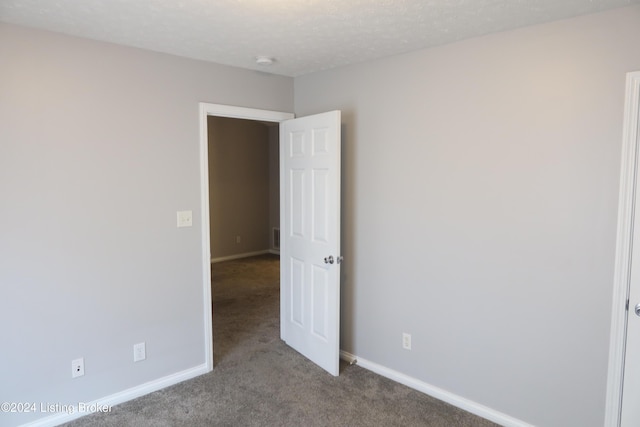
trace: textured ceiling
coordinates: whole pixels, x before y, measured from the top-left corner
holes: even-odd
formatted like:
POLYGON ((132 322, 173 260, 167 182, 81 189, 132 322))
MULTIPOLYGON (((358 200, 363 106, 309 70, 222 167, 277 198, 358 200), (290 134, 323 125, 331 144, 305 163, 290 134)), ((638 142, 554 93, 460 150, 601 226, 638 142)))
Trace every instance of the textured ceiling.
POLYGON ((28 26, 203 60, 290 76, 297 76, 321 70, 443 44, 476 36, 639 3, 640 0, 0 0, 0 21, 28 26), (268 67, 256 65, 255 58, 260 55, 275 56, 276 62, 268 67))

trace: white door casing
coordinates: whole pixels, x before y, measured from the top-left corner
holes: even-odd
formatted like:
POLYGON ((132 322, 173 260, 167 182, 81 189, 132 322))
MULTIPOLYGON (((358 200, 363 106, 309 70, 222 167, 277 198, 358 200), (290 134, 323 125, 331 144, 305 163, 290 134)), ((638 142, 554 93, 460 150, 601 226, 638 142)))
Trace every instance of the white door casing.
POLYGON ((281 336, 286 343, 334 376, 339 375, 340 277, 340 165, 341 160, 340 111, 334 111, 280 122, 281 245, 281 336))
POLYGON ((638 161, 640 114, 640 72, 627 73, 625 109, 623 137, 617 238, 613 295, 610 349, 605 420, 605 425, 611 427, 628 427, 640 425, 640 317, 635 314, 635 306, 640 303, 640 206, 638 161))

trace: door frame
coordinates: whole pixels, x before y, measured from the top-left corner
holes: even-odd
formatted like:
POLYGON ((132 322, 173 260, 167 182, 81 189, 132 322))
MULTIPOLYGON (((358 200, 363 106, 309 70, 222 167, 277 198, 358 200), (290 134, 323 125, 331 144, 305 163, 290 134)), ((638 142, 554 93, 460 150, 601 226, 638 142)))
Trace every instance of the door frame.
POLYGON ((213 368, 213 326, 211 280, 210 222, 209 211, 209 173, 208 150, 208 116, 212 116, 243 119, 267 122, 281 122, 295 117, 293 113, 257 109, 200 102, 199 107, 200 139, 200 179, 202 246, 202 261, 203 269, 202 273, 203 287, 203 304, 204 335, 206 371, 210 372, 213 368))
POLYGON ((634 204, 637 190, 636 185, 638 166, 640 111, 640 71, 627 73, 626 82, 621 163, 618 218, 614 274, 609 359, 605 415, 605 426, 612 427, 619 426, 622 407, 622 393, 624 373, 624 364, 626 341, 627 319, 633 237, 633 226, 634 204))

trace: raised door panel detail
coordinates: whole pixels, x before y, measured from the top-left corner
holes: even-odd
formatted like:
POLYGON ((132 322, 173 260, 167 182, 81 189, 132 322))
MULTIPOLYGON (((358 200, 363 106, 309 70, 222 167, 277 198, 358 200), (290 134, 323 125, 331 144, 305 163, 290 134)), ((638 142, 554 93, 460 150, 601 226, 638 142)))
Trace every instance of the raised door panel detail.
POLYGON ((289 201, 290 205, 290 236, 295 237, 304 238, 305 234, 304 230, 305 212, 305 169, 292 169, 290 172, 290 184, 291 188, 290 192, 291 196, 289 201))
POLYGON ((304 318, 305 314, 304 303, 305 273, 305 266, 303 261, 291 257, 290 262, 291 273, 290 271, 290 298, 289 298, 291 305, 290 309, 291 317, 291 322, 301 327, 304 327, 304 318))
POLYGON ((294 131, 290 133, 289 144, 289 156, 292 158, 303 158, 305 154, 305 131, 294 131))
POLYGON ((312 154, 315 156, 329 153, 328 138, 328 129, 324 128, 312 129, 312 154))
POLYGON ((327 269, 313 265, 312 268, 312 302, 311 304, 312 314, 311 318, 312 322, 311 328, 314 335, 326 342, 327 341, 328 321, 328 295, 329 279, 327 269))
POLYGON ((328 243, 328 212, 327 208, 328 204, 328 187, 329 171, 326 169, 315 169, 312 173, 312 204, 312 241, 319 242, 328 243))

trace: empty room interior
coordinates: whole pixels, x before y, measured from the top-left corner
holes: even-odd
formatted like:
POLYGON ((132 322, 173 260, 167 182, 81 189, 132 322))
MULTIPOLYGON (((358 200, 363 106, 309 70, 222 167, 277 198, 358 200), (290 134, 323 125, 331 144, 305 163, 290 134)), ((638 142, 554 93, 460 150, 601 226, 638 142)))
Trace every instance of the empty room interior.
MULTIPOLYGON (((220 361, 249 362, 217 340, 216 284, 253 259, 269 274, 270 292, 241 296, 258 308, 259 299, 272 301, 281 311, 268 321, 270 342, 287 362, 299 356, 305 374, 317 371, 318 384, 338 385, 354 372, 383 378, 488 422, 506 426, 583 427, 640 426, 640 344, 631 340, 640 293, 632 251, 636 152, 640 105, 640 2, 635 0, 445 1, 273 1, 156 2, 2 0, 0 4, 0 322, 3 326, 0 361, 0 427, 51 426, 91 419, 100 409, 119 407, 190 381, 214 381, 220 361), (330 344, 328 354, 343 369, 332 371, 313 358, 323 350, 299 350, 290 335, 308 295, 311 301, 312 328, 309 334, 330 344), (307 180, 296 158, 330 156, 336 181, 320 165, 307 180), (321 253, 296 242, 306 228, 321 244, 332 229, 338 246, 321 253), (315 125, 310 144, 298 126, 316 117, 328 118, 332 131, 315 125), (308 270, 314 286, 306 289, 308 270)), ((220 287, 222 305, 233 298, 220 287)), ((353 396, 371 397, 363 386, 353 396)))

